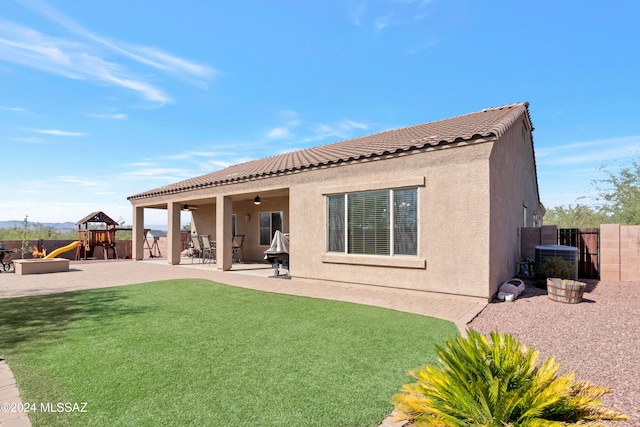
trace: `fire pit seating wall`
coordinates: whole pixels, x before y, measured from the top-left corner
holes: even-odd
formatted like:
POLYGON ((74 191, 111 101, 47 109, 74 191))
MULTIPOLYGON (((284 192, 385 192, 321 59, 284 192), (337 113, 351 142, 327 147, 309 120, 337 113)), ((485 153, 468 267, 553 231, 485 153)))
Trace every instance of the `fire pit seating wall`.
POLYGON ((19 275, 38 274, 69 271, 69 260, 61 258, 53 258, 49 259, 38 259, 16 260, 13 261, 15 273, 19 275))

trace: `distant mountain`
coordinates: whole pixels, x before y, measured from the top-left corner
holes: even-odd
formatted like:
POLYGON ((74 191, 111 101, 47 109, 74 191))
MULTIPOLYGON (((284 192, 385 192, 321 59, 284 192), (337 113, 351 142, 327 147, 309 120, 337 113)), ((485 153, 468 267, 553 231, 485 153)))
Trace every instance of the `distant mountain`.
MULTIPOLYGON (((61 223, 38 223, 45 227, 50 227, 56 230, 61 230, 76 229, 77 227, 74 222, 65 222, 61 223)), ((23 221, 17 220, 12 220, 10 221, 0 221, 0 228, 14 228, 12 227, 23 228, 23 221)), ((30 220, 29 224, 33 224, 30 220)))

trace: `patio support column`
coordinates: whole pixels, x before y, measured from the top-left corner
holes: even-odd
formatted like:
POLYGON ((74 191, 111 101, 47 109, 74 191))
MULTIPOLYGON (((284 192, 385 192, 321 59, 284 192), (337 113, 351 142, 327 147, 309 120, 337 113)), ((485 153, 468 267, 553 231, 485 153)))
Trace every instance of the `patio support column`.
POLYGON ((219 270, 226 271, 231 270, 232 264, 232 218, 233 210, 231 197, 223 196, 216 197, 216 252, 217 266, 219 270))
POLYGON ((133 258, 136 260, 142 260, 144 257, 144 208, 138 207, 133 207, 133 219, 132 242, 132 246, 133 258))
POLYGON ((172 265, 176 265, 180 263, 181 242, 180 237, 180 217, 181 207, 180 203, 170 202, 168 205, 168 233, 167 237, 168 249, 168 263, 172 265))

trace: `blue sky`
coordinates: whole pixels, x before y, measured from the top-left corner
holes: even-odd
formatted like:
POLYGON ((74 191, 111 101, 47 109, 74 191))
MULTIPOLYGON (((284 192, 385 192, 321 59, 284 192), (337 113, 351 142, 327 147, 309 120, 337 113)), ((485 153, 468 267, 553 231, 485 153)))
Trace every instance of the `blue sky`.
MULTIPOLYGON (((0 5, 0 133, 3 194, 0 198, 0 220, 28 219, 39 222, 75 221, 96 210, 131 224, 131 208, 127 196, 244 161, 481 110, 488 107, 524 101, 530 102, 541 200, 548 207, 588 202, 603 163, 612 172, 640 154, 640 1, 586 2, 574 0, 525 2, 454 0, 199 1, 161 2, 148 0, 95 2, 71 0, 4 0, 0 5)), ((146 212, 146 223, 166 223, 165 213, 146 212)))

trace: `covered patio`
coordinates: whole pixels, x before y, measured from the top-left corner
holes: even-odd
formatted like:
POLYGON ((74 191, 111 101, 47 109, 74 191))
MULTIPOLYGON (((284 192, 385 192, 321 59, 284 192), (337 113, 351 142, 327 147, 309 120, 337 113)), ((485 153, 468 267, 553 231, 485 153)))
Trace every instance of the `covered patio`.
POLYGON ((162 203, 134 206, 133 225, 133 251, 134 259, 143 260, 144 249, 145 209, 159 209, 167 211, 167 257, 156 261, 172 264, 197 264, 191 257, 187 258, 183 257, 184 243, 181 238, 181 213, 188 212, 191 218, 190 232, 192 237, 207 235, 215 247, 212 260, 202 260, 202 268, 213 268, 225 271, 258 271, 266 268, 273 274, 270 264, 266 264, 264 251, 269 248, 275 231, 289 233, 289 189, 283 188, 247 193, 223 194, 212 196, 210 189, 204 194, 198 190, 180 194, 185 198, 175 199, 162 203), (241 242, 241 246, 234 257, 233 243, 236 235, 236 242, 241 242))

